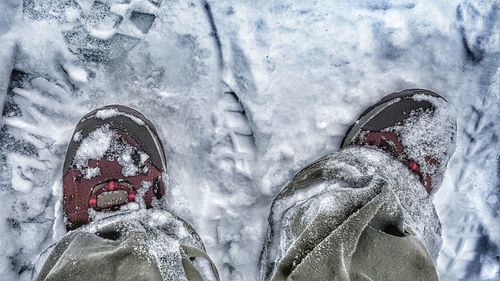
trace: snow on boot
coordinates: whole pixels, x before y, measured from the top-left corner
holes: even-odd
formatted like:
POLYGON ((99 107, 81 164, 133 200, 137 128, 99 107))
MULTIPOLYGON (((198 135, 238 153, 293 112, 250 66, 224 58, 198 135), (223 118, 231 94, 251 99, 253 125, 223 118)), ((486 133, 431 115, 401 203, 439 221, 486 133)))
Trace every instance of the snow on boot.
POLYGON ((158 200, 162 198, 165 192, 164 176, 166 171, 165 154, 156 130, 152 123, 141 114, 132 108, 116 105, 111 105, 96 109, 83 117, 76 126, 66 154, 63 171, 64 212, 66 217, 66 226, 68 230, 74 229, 91 221, 99 214, 120 210, 128 210, 152 208, 158 204, 158 200))
POLYGON ((449 111, 447 101, 439 95, 431 91, 420 89, 408 89, 385 96, 377 103, 366 110, 348 130, 341 144, 341 148, 354 145, 374 147, 385 151, 399 160, 417 175, 429 194, 435 193, 441 182, 448 160, 454 151, 456 131, 456 120, 449 111))

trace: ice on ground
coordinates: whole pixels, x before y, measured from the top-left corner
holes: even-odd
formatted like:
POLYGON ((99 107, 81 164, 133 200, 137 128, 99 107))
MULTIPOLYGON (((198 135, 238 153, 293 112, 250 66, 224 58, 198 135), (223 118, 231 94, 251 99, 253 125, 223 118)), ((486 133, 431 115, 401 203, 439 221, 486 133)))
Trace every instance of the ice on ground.
POLYGON ((168 170, 166 206, 196 227, 224 280, 257 280, 258 263, 270 201, 288 179, 306 163, 336 150, 346 129, 365 108, 386 94, 406 88, 426 88, 443 95, 457 109, 458 123, 457 151, 451 161, 442 187, 435 197, 443 224, 444 245, 438 264, 441 280, 499 280, 498 271, 491 265, 499 250, 498 206, 485 198, 498 195, 499 57, 498 1, 383 1, 259 1, 234 3, 221 1, 164 1, 153 10, 137 11, 151 6, 148 0, 139 0, 117 6, 112 1, 32 1, 10 0, 0 2, 0 104, 3 108, 0 136, 0 196, 6 201, 0 212, 0 272, 6 280, 30 280, 30 263, 39 252, 54 241, 53 234, 61 231, 60 194, 52 194, 51 187, 59 180, 66 146, 78 119, 92 109, 105 104, 118 103, 131 106, 146 114, 157 126, 166 149, 168 170), (217 103, 225 97, 222 79, 240 100, 256 140, 257 166, 246 175, 230 173, 234 156, 223 147, 232 141, 219 132, 227 113, 217 103), (107 31, 112 25, 117 32, 106 40, 91 36, 90 31, 107 31), (30 193, 22 180, 11 182, 13 174, 31 182, 30 193), (9 161, 13 155, 22 155, 21 160, 9 161))

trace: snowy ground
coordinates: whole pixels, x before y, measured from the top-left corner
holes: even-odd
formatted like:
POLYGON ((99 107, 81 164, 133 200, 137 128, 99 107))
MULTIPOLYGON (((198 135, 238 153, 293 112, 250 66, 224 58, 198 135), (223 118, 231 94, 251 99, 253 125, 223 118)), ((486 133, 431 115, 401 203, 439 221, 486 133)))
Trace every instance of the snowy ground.
POLYGON ((0 137, 0 195, 3 200, 0 215, 0 273, 5 280, 28 280, 31 276, 31 263, 39 252, 64 234, 61 218, 61 169, 66 146, 75 123, 87 111, 103 104, 118 103, 138 108, 158 126, 165 144, 169 177, 166 206, 194 225, 202 237, 224 280, 256 280, 258 263, 270 200, 286 181, 305 164, 323 155, 337 150, 343 133, 364 108, 386 94, 403 88, 418 87, 434 90, 447 98, 456 108, 459 126, 458 146, 441 189, 436 195, 435 201, 442 220, 444 244, 438 266, 442 280, 500 280, 500 143, 498 139, 500 128, 500 1, 391 1, 387 0, 323 1, 244 1, 232 3, 227 1, 105 0, 7 0, 0 2, 0 106, 3 110, 0 137))

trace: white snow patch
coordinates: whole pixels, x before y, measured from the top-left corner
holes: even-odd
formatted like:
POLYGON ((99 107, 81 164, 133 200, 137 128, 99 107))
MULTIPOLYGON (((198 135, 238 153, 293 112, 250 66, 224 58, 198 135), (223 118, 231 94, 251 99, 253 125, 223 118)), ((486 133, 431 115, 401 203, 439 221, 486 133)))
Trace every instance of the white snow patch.
POLYGON ((31 191, 33 187, 33 186, 32 182, 25 178, 19 170, 13 170, 12 173, 12 180, 11 178, 12 187, 16 190, 20 192, 27 193, 31 191))
POLYGON ((146 164, 144 163, 149 159, 149 155, 148 155, 145 153, 141 152, 140 155, 140 161, 142 164, 146 164))
POLYGON ((138 174, 139 172, 139 168, 134 162, 132 158, 132 156, 133 150, 131 146, 127 146, 121 155, 119 155, 118 160, 119 163, 122 167, 122 175, 126 177, 130 176, 134 176, 138 174))
POLYGON ((89 167, 85 169, 84 168, 83 178, 87 180, 100 175, 101 173, 101 171, 99 167, 89 167))
POLYGON ((76 142, 80 142, 82 138, 82 134, 80 133, 83 131, 79 130, 81 131, 76 132, 73 137, 73 141, 76 142))
POLYGON ((14 190, 25 193, 29 193, 33 188, 33 180, 35 176, 35 172, 38 170, 42 170, 42 171, 47 169, 46 164, 42 162, 16 153, 13 153, 7 156, 7 163, 11 168, 12 176, 11 181, 11 185, 14 190))
POLYGON ((51 189, 52 193, 57 199, 54 208, 54 222, 52 230, 53 232, 52 237, 54 241, 58 241, 60 239, 65 235, 66 231, 65 226, 64 228, 65 223, 65 219, 63 211, 63 186, 62 179, 58 178, 54 183, 51 189))
POLYGON ((95 117, 102 119, 107 119, 112 117, 119 116, 119 115, 124 116, 130 119, 137 124, 141 126, 145 126, 145 124, 141 119, 134 116, 130 114, 125 113, 113 108, 110 108, 106 109, 102 109, 96 112, 95 117))
POLYGON ((102 109, 96 112, 95 117, 102 119, 106 119, 117 116, 121 113, 119 111, 113 108, 108 108, 110 109, 102 109))
POLYGON ((69 7, 65 9, 65 13, 67 21, 69 22, 73 22, 77 20, 77 19, 80 15, 81 14, 79 10, 75 8, 73 8, 69 7))
POLYGON ((85 139, 83 139, 75 154, 74 163, 77 167, 81 167, 87 164, 88 161, 92 159, 94 160, 98 160, 102 158, 110 147, 113 139, 116 133, 110 130, 108 126, 104 125, 91 132, 85 139))
POLYGON ((70 80, 76 85, 81 86, 86 83, 88 82, 88 75, 86 71, 80 66, 72 62, 69 62, 64 65, 64 68, 67 72, 70 80))

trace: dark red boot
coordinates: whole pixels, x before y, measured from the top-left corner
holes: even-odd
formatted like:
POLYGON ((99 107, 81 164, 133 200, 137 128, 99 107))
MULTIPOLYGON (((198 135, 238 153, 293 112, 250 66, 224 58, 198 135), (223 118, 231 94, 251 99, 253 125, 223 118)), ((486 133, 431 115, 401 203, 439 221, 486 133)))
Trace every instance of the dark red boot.
POLYGON ((77 125, 68 148, 63 170, 63 204, 67 229, 72 230, 91 221, 98 213, 130 209, 152 208, 165 193, 165 178, 166 166, 164 150, 160 141, 156 130, 152 123, 140 113, 131 108, 118 105, 111 105, 94 110, 83 117, 77 125))
POLYGON ((410 89, 388 95, 362 113, 358 120, 349 128, 341 144, 341 149, 352 145, 373 147, 385 151, 399 160, 417 175, 428 192, 432 193, 436 191, 441 181, 448 161, 454 150, 456 130, 456 120, 449 111, 447 101, 439 95, 431 91, 419 89, 410 89))

